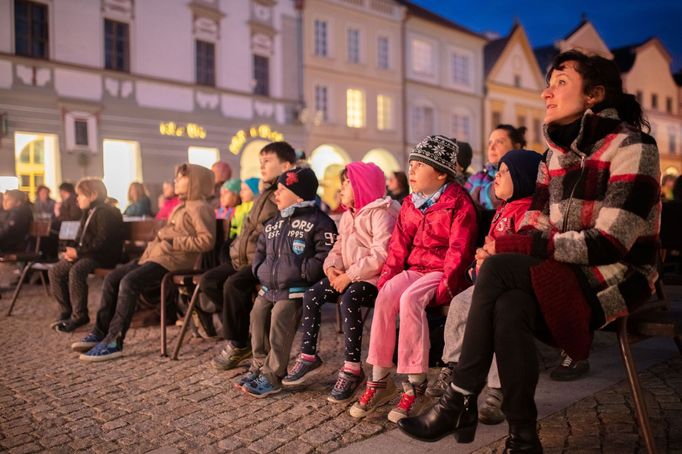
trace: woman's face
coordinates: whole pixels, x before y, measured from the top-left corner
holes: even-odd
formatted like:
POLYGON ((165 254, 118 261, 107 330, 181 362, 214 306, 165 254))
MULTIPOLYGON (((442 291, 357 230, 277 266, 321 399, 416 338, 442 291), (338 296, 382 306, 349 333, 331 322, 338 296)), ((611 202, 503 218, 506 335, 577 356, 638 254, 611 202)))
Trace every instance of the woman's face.
POLYGON ((542 92, 541 96, 545 102, 546 110, 544 121, 545 124, 557 124, 562 125, 569 124, 580 118, 589 107, 594 104, 588 96, 583 93, 583 79, 577 70, 577 63, 574 61, 568 61, 563 64, 563 69, 556 69, 552 71, 548 85, 542 92))
POLYGON ((97 199, 97 195, 96 194, 86 195, 82 192, 81 191, 77 191, 77 199, 78 205, 81 210, 86 210, 90 207, 91 203, 95 201, 97 199))
POLYGON ((393 173, 391 173, 388 179, 387 183, 387 187, 390 192, 398 192, 400 189, 398 180, 393 173))
POLYGON ((490 164, 497 165, 500 159, 508 152, 512 150, 514 146, 507 131, 503 129, 496 129, 489 135, 488 150, 488 161, 490 164))

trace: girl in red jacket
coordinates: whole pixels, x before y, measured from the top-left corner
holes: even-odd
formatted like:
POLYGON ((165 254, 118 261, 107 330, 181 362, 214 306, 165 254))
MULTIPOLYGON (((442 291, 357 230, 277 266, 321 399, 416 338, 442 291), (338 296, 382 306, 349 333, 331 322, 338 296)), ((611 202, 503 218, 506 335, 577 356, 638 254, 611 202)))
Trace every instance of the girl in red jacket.
POLYGON ((390 376, 395 346, 396 318, 400 318, 397 373, 408 374, 408 381, 403 384, 404 391, 399 404, 389 414, 389 420, 396 422, 405 416, 417 413, 427 387, 426 374, 428 369, 429 333, 425 309, 428 305, 444 305, 469 285, 465 270, 473 260, 477 229, 477 213, 470 196, 455 180, 458 146, 455 140, 439 135, 428 137, 418 144, 409 156, 409 182, 414 192, 404 200, 398 219, 389 242, 387 258, 377 285, 379 291, 375 304, 367 362, 373 365, 372 380, 368 381, 366 390, 350 411, 351 416, 363 417, 393 398, 397 390, 390 376))

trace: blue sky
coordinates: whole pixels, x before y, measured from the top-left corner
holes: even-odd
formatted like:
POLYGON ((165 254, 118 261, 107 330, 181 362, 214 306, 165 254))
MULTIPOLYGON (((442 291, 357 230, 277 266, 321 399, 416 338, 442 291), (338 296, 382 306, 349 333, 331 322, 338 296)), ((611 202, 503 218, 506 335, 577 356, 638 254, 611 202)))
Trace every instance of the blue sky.
POLYGON ((513 25, 515 17, 522 22, 534 47, 545 45, 563 37, 577 26, 584 12, 610 48, 641 42, 652 36, 659 37, 670 53, 673 59, 672 66, 673 72, 682 69, 682 0, 662 0, 650 2, 639 0, 630 1, 598 0, 585 1, 579 0, 568 2, 564 1, 538 0, 518 1, 486 0, 475 2, 466 2, 459 0, 412 0, 413 2, 452 20, 476 32, 495 32, 505 36, 513 25))

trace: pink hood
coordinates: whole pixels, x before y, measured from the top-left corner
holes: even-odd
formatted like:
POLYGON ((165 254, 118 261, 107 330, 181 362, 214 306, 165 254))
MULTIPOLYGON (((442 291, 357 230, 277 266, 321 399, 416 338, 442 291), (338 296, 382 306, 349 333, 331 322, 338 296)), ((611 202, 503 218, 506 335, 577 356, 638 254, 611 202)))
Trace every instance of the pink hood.
POLYGON ((356 212, 360 211, 366 205, 378 199, 383 198, 386 194, 386 179, 384 173, 379 167, 372 163, 356 162, 352 162, 346 166, 348 179, 349 179, 354 193, 355 207, 356 212))

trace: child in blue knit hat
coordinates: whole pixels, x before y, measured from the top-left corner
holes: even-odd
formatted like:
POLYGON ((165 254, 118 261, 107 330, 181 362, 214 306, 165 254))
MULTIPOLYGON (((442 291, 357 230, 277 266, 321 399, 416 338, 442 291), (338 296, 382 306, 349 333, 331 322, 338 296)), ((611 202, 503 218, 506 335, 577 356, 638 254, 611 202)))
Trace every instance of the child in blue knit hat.
POLYGON ((260 179, 255 177, 250 177, 241 182, 241 186, 239 194, 241 199, 241 204, 236 207, 230 228, 230 239, 235 238, 241 231, 244 221, 251 210, 255 199, 260 193, 259 187, 260 179))

